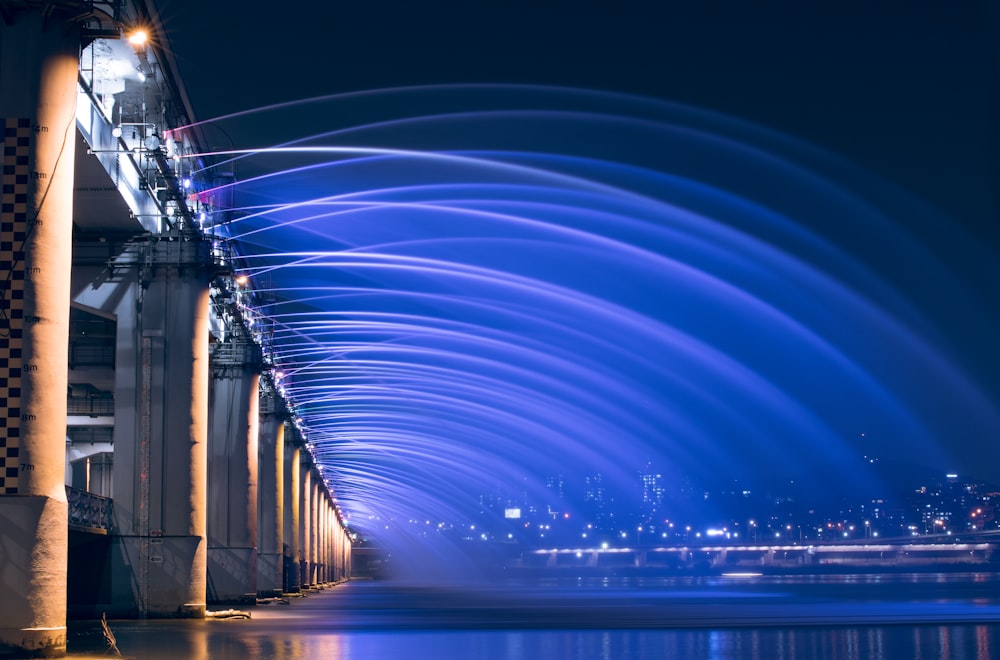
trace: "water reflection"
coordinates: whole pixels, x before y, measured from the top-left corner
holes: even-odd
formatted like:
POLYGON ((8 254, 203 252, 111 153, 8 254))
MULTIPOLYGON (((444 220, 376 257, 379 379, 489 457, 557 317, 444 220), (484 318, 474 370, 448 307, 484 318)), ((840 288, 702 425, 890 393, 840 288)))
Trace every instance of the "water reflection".
MULTIPOLYGON (((509 660, 524 658, 698 658, 766 659, 991 658, 1000 653, 1000 598, 996 597, 997 576, 898 576, 886 581, 830 576, 818 581, 762 578, 754 581, 698 580, 652 580, 642 586, 579 584, 506 586, 488 590, 418 589, 389 584, 355 582, 293 601, 289 606, 256 607, 250 621, 115 621, 110 623, 125 657, 259 660, 305 658, 467 658, 509 660)), ((109 657, 97 623, 77 622, 71 625, 70 658, 109 657)))
MULTIPOLYGON (((141 658, 239 658, 245 660, 286 660, 303 658, 387 660, 402 658, 475 658, 485 660, 518 660, 526 658, 591 658, 603 660, 648 660, 664 658, 759 660, 851 660, 969 658, 988 660, 997 652, 997 625, 952 625, 940 626, 765 630, 753 629, 684 630, 544 631, 426 631, 346 632, 311 635, 307 638, 274 636, 269 638, 233 639, 234 631, 213 633, 211 640, 203 636, 203 644, 187 645, 164 643, 137 646, 126 657, 141 658), (186 655, 187 651, 196 649, 199 655, 186 655)), ((110 656, 70 653, 73 658, 101 658, 110 656)))

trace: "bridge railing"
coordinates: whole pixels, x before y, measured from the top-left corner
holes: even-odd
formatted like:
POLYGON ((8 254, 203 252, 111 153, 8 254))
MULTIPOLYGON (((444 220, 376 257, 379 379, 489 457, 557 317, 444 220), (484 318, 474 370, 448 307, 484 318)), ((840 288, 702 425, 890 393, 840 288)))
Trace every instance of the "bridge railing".
POLYGON ((66 490, 69 507, 69 523, 71 527, 81 528, 100 533, 107 533, 111 530, 112 516, 112 499, 67 486, 66 490))

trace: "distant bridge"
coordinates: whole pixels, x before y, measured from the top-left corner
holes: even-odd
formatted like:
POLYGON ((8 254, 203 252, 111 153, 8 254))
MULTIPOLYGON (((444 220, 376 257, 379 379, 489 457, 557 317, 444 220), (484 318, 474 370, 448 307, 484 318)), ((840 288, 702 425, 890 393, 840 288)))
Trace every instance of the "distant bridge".
POLYGON ((995 554, 999 546, 997 542, 977 541, 951 542, 906 541, 902 542, 813 544, 809 545, 730 545, 634 548, 579 548, 539 549, 526 553, 510 565, 514 568, 591 569, 634 568, 692 570, 703 569, 721 570, 786 569, 803 569, 809 567, 874 567, 899 568, 944 565, 986 566, 992 564, 1000 554, 995 554))

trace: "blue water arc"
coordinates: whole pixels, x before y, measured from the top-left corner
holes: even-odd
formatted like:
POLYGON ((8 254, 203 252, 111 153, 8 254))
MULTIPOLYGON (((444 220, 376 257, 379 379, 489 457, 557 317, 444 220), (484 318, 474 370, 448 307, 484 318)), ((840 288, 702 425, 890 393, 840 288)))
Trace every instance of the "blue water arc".
POLYGON ((353 528, 391 547, 436 547, 451 529, 450 541, 485 539, 484 502, 502 501, 506 507, 559 504, 557 514, 587 519, 585 497, 570 486, 553 501, 553 476, 573 484, 595 474, 625 490, 645 465, 656 465, 677 484, 714 479, 824 475, 833 490, 865 478, 863 456, 919 460, 930 465, 975 466, 975 459, 952 441, 990 438, 1000 419, 959 318, 944 318, 946 308, 992 323, 997 315, 947 255, 988 262, 989 255, 949 231, 949 252, 920 237, 942 229, 941 219, 910 198, 829 154, 752 125, 696 109, 638 98, 579 90, 499 86, 392 89, 311 100, 214 120, 242 127, 264 121, 287 132, 278 144, 248 144, 210 156, 240 171, 229 221, 214 228, 235 242, 254 291, 252 318, 266 330, 278 377, 353 528))

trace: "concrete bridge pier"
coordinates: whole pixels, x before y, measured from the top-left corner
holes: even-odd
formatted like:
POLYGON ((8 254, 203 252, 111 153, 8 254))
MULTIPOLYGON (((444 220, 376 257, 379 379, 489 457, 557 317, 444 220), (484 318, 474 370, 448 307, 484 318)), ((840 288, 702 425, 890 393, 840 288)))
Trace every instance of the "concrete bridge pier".
POLYGON ((285 427, 278 410, 278 399, 274 392, 264 391, 261 397, 259 440, 259 472, 258 495, 259 507, 257 583, 257 592, 260 597, 279 597, 283 590, 283 536, 285 500, 283 483, 284 475, 284 441, 285 427))
POLYGON ((331 500, 331 512, 332 522, 334 526, 332 531, 331 546, 333 573, 332 571, 332 579, 339 582, 344 579, 341 547, 344 535, 340 526, 335 503, 331 500))
POLYGON ((210 602, 229 603, 255 602, 257 593, 258 452, 260 354, 256 344, 238 339, 234 341, 212 344, 211 352, 212 381, 210 407, 211 426, 208 441, 208 588, 207 597, 210 602))
POLYGON ((283 542, 282 546, 283 562, 283 591, 296 594, 301 588, 301 582, 299 565, 300 547, 300 448, 294 437, 289 441, 287 428, 284 450, 284 476, 282 488, 283 492, 284 509, 282 521, 282 530, 283 542))
POLYGON ((321 523, 322 497, 323 493, 320 487, 321 481, 318 473, 314 466, 310 475, 310 553, 310 574, 311 584, 315 586, 322 582, 321 575, 322 571, 321 540, 321 523))
POLYGON ((340 524, 340 520, 337 514, 336 505, 334 504, 335 521, 337 525, 335 529, 334 536, 335 568, 335 579, 338 581, 344 580, 350 577, 349 551, 350 547, 349 540, 346 532, 340 524))
POLYGON ((322 482, 322 478, 318 471, 314 469, 312 482, 313 486, 313 559, 314 566, 313 573, 313 584, 321 584, 325 582, 324 573, 325 569, 324 562, 324 517, 325 491, 322 482))
POLYGON ((317 581, 322 584, 329 583, 329 570, 327 544, 328 540, 328 526, 329 522, 327 501, 324 491, 324 496, 319 500, 318 525, 318 574, 317 581))
POLYGON ((300 585, 304 588, 312 586, 312 547, 311 543, 312 535, 312 494, 311 463, 307 453, 303 451, 300 455, 301 464, 300 469, 300 476, 301 480, 299 493, 301 522, 299 526, 299 550, 300 574, 300 585))
POLYGON ((333 581, 331 541, 332 537, 332 527, 333 523, 332 508, 328 497, 324 497, 323 502, 323 523, 322 527, 323 537, 323 557, 322 561, 323 569, 323 582, 329 583, 333 581))
POLYGON ((112 536, 112 606, 108 616, 171 617, 203 617, 206 609, 206 539, 209 354, 209 282, 211 275, 210 243, 196 235, 175 229, 172 234, 151 237, 147 243, 134 245, 124 257, 140 280, 131 287, 134 298, 125 297, 119 304, 115 378, 115 424, 114 513, 116 533, 112 536))
POLYGON ((4 265, 0 285, 0 429, 0 527, 0 594, 0 656, 59 657, 66 654, 68 511, 64 487, 70 276, 79 28, 55 6, 43 16, 42 2, 19 9, 7 9, 0 18, 0 121, 2 125, 2 206, 0 212, 0 260, 4 265))
POLYGON ((318 473, 314 470, 312 476, 313 491, 312 495, 313 509, 312 581, 314 585, 320 585, 324 583, 323 572, 323 537, 322 530, 323 520, 322 516, 323 508, 323 492, 320 486, 318 473))
POLYGON ((336 506, 336 500, 332 499, 331 504, 333 525, 334 525, 332 536, 333 568, 333 579, 338 582, 344 580, 348 577, 347 564, 345 557, 345 549, 348 543, 347 534, 341 525, 341 521, 336 506))

